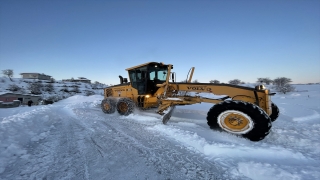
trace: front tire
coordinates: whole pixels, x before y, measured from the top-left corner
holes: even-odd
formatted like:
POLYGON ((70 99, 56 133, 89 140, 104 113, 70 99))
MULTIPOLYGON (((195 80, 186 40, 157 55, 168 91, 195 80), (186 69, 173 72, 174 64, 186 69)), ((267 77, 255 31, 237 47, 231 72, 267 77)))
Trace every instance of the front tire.
POLYGON ((216 129, 221 129, 228 132, 233 134, 240 135, 252 141, 259 141, 265 138, 269 133, 271 126, 271 120, 269 116, 259 107, 253 104, 241 101, 224 101, 220 103, 213 106, 209 111, 207 115, 207 123, 211 128, 216 129))
POLYGON ((116 104, 116 100, 112 98, 107 98, 103 100, 102 100, 101 104, 101 108, 103 112, 107 114, 111 114, 115 112, 116 104))
POLYGON ((117 103, 116 108, 117 106, 117 110, 119 114, 127 116, 128 115, 134 112, 135 104, 132 99, 126 98, 121 98, 117 103))

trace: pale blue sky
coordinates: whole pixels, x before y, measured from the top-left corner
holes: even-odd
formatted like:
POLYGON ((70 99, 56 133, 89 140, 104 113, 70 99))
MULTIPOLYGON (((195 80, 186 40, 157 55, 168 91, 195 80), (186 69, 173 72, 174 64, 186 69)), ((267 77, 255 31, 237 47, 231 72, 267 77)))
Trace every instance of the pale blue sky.
POLYGON ((28 72, 37 72, 49 75, 58 80, 74 77, 82 77, 108 84, 119 84, 118 74, 127 77, 126 68, 151 61, 169 63, 173 65, 179 81, 185 79, 189 70, 192 66, 196 66, 194 78, 201 82, 208 82, 214 78, 225 83, 232 79, 239 79, 245 82, 254 82, 260 77, 268 77, 272 79, 279 77, 287 77, 292 79, 294 83, 320 82, 320 0, 282 0, 268 1, 244 0, 180 1, 176 0, 168 1, 117 1, 95 0, 97 1, 55 0, 48 1, 40 0, 1 0, 0 5, 0 70, 7 69, 13 69, 16 77, 20 77, 19 73, 28 72))

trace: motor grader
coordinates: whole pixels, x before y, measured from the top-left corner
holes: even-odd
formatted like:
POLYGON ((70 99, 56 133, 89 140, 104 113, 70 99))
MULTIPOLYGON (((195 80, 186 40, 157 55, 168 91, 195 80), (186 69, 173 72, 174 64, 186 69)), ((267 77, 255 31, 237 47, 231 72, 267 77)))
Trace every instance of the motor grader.
POLYGON ((104 98, 101 103, 102 111, 107 114, 113 113, 117 110, 120 115, 128 115, 134 112, 137 107, 141 109, 157 108, 156 112, 160 114, 164 125, 168 122, 176 106, 185 105, 189 105, 204 102, 214 104, 207 113, 207 123, 211 129, 218 129, 226 131, 233 134, 240 135, 252 141, 258 141, 264 139, 269 133, 273 121, 275 121, 279 114, 279 109, 271 100, 272 93, 262 85, 258 85, 254 88, 227 84, 195 83, 191 83, 194 67, 191 68, 185 82, 175 82, 176 75, 172 70, 174 65, 154 62, 147 63, 132 67, 127 69, 130 81, 126 78, 119 76, 120 80, 120 84, 108 87, 104 89, 104 98), (209 93, 220 96, 217 98, 210 98, 200 95, 209 93))

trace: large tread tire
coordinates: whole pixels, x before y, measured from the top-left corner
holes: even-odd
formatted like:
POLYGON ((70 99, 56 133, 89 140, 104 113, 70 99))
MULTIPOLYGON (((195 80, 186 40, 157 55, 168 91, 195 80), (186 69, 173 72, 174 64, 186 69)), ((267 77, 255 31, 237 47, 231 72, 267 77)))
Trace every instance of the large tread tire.
POLYGON ((276 121, 276 120, 278 117, 280 112, 278 106, 273 103, 271 105, 272 111, 272 115, 271 113, 270 118, 272 122, 276 121))
POLYGON ((101 104, 101 108, 103 112, 107 114, 111 114, 115 112, 116 106, 116 100, 112 98, 107 98, 103 100, 102 100, 101 104))
POLYGON ((119 99, 116 106, 117 108, 117 110, 120 115, 124 115, 127 116, 132 113, 133 113, 135 108, 135 104, 134 101, 128 98, 123 98, 119 99))
POLYGON ((249 103, 241 101, 234 101, 228 100, 230 101, 224 101, 220 103, 213 106, 209 111, 207 115, 207 124, 213 129, 221 129, 225 131, 229 132, 233 134, 240 135, 252 141, 259 141, 263 139, 268 135, 272 125, 270 117, 266 113, 266 112, 256 105, 249 103), (243 127, 243 129, 237 129, 237 126, 243 127), (242 125, 247 123, 247 126, 242 125), (235 125, 231 123, 236 123, 235 125), (236 127, 233 129, 231 128, 236 127))

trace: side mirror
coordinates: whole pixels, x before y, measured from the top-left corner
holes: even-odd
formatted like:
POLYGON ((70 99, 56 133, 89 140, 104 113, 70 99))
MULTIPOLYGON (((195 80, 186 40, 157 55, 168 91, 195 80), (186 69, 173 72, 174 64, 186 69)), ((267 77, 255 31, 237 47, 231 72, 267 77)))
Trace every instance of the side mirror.
POLYGON ((172 82, 174 82, 174 73, 170 74, 172 75, 172 82))

